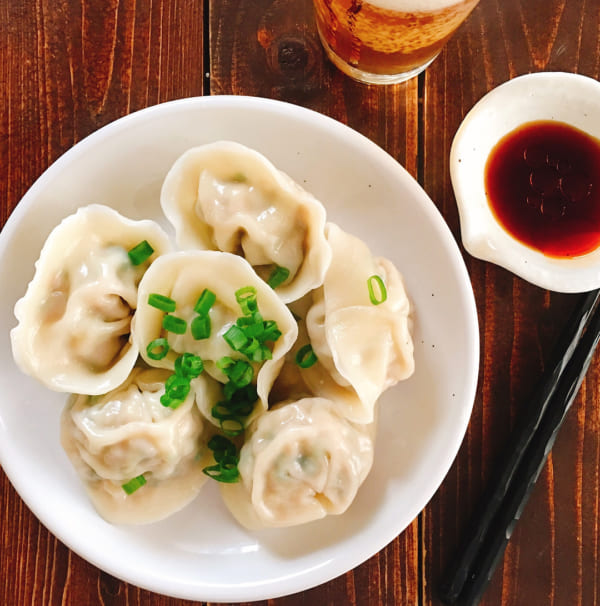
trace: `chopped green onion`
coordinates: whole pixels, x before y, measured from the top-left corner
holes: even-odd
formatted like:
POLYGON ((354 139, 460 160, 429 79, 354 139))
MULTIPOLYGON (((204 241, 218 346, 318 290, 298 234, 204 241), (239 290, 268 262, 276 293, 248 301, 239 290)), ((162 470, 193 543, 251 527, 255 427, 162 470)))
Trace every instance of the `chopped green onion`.
POLYGON ((206 467, 202 471, 214 480, 224 483, 234 483, 239 481, 239 471, 237 467, 226 467, 219 464, 206 467))
POLYGON ((210 438, 207 445, 214 453, 215 460, 220 461, 224 456, 231 457, 237 457, 237 451, 235 445, 228 439, 219 435, 215 435, 210 438))
POLYGON ((257 298, 257 293, 255 288, 251 286, 246 286, 235 291, 236 300, 240 306, 244 315, 250 315, 258 311, 257 298))
POLYGON ((249 363, 239 359, 235 364, 226 371, 226 373, 230 381, 236 385, 236 387, 243 387, 251 383, 253 378, 253 368, 249 363))
POLYGON ((215 293, 205 288, 204 290, 198 299, 194 307, 194 311, 200 315, 207 315, 210 309, 216 301, 216 297, 215 293))
POLYGON ((302 368, 308 368, 314 365, 318 360, 317 356, 314 352, 312 347, 310 344, 306 344, 298 350, 295 358, 296 364, 302 368))
POLYGON ((240 317, 236 320, 236 324, 243 329, 246 327, 252 326, 256 324, 261 325, 263 321, 263 316, 257 311, 252 314, 240 317))
POLYGON ((226 400, 230 401, 238 388, 235 383, 234 383, 230 381, 224 385, 223 392, 226 399, 226 400))
POLYGON ((185 399, 185 398, 189 392, 190 386, 190 382, 187 377, 183 377, 176 374, 174 374, 169 377, 165 383, 165 390, 174 398, 180 398, 185 399))
POLYGON ((211 321, 209 315, 197 315, 192 321, 190 325, 191 332, 194 339, 199 340, 206 339, 210 337, 211 331, 211 321))
MULTIPOLYGON (((261 336, 264 331, 264 324, 261 320, 256 322, 248 323, 241 323, 241 326, 236 321, 236 325, 241 327, 241 330, 248 339, 257 338, 261 336)), ((250 319, 250 315, 243 318, 245 319, 250 319)), ((238 318, 238 320, 242 319, 242 318, 238 318)))
POLYGON ((243 360, 235 360, 229 356, 225 356, 216 361, 217 368, 219 368, 237 388, 244 387, 252 382, 253 375, 253 368, 249 363, 243 360))
POLYGON ((373 305, 378 305, 384 302, 387 298, 387 291, 383 279, 378 275, 373 275, 368 278, 367 283, 369 296, 370 300, 373 305), (377 284, 379 295, 376 295, 374 286, 375 282, 377 284))
POLYGON ((122 485, 123 490, 129 495, 133 494, 137 490, 146 484, 146 479, 143 474, 130 480, 122 485))
POLYGON ((235 400, 230 400, 217 402, 211 409, 211 414, 214 418, 219 420, 229 418, 233 416, 238 417, 246 417, 251 413, 254 408, 254 403, 249 400, 239 399, 241 400, 235 400))
POLYGON ((174 374, 169 377, 165 383, 165 393, 160 397, 160 401, 163 406, 175 409, 185 400, 189 393, 191 387, 189 378, 179 376, 174 374))
POLYGON ((223 334, 223 337, 230 347, 236 351, 238 351, 244 347, 248 343, 248 339, 242 330, 238 326, 234 324, 223 334))
POLYGON ((234 437, 239 435, 244 432, 245 427, 244 423, 241 419, 236 416, 232 416, 225 419, 220 419, 220 425, 221 429, 226 435, 234 437))
POLYGON ((177 334, 184 334, 187 328, 187 322, 181 318, 171 315, 165 315, 163 318, 162 325, 164 329, 170 332, 177 334))
POLYGON ((258 395, 256 385, 250 384, 237 390, 236 390, 231 399, 234 403, 242 400, 247 401, 254 405, 254 404, 258 398, 258 395))
POLYGON ((228 368, 235 364, 235 360, 229 356, 224 356, 222 357, 216 361, 216 366, 225 373, 228 368))
POLYGON ((223 432, 227 435, 236 436, 242 433, 245 428, 245 419, 253 410, 258 397, 256 386, 250 382, 245 383, 252 380, 252 366, 246 362, 228 357, 224 357, 217 361, 217 366, 223 370, 228 376, 232 374, 232 378, 223 387, 224 400, 217 402, 211 409, 211 414, 219 423, 223 432))
POLYGON ((203 361, 199 356, 186 352, 177 358, 174 364, 175 372, 179 377, 196 378, 203 372, 204 368, 203 361))
POLYGON ((257 338, 251 338, 248 344, 243 347, 240 351, 242 353, 251 360, 253 353, 261 347, 261 345, 257 338))
POLYGON ((251 357, 251 361, 258 362, 264 361, 272 359, 272 353, 270 349, 265 345, 261 345, 256 351, 252 352, 251 357))
POLYGON ((134 247, 128 251, 128 255, 132 264, 136 266, 139 265, 145 261, 153 254, 154 250, 147 240, 144 240, 138 244, 134 247))
POLYGON ((278 327, 276 322, 271 320, 264 322, 264 331, 262 337, 262 341, 276 341, 282 334, 278 327))
POLYGON ((221 420, 233 417, 231 415, 238 416, 234 413, 229 409, 229 402, 225 401, 221 401, 211 407, 211 414, 216 420, 221 420))
POLYGON ((153 307, 166 312, 171 312, 175 311, 176 307, 176 302, 172 299, 166 296, 155 293, 151 293, 148 298, 148 304, 153 307))
POLYGON ((267 284, 273 289, 278 287, 288 279, 290 272, 287 268, 276 265, 274 269, 267 280, 267 284))
POLYGON ((160 360, 164 358, 167 354, 170 348, 168 342, 166 338, 157 338, 150 342, 147 347, 146 350, 148 357, 153 360, 160 360))

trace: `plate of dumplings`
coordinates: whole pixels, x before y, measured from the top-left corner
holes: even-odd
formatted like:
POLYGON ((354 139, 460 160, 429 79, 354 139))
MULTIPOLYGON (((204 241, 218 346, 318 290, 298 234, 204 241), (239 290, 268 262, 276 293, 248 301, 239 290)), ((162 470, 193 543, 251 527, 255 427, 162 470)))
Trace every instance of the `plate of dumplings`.
POLYGON ((266 99, 220 96, 173 101, 136 112, 101 129, 75 145, 40 176, 13 211, 0 235, 2 349, 0 419, 0 463, 16 490, 40 521, 73 551, 110 574, 137 586, 182 599, 227 602, 274 598, 319 585, 355 567, 386 546, 408 526, 435 493, 454 460, 468 424, 476 389, 479 360, 477 316, 469 279, 457 243, 431 200, 399 163, 372 142, 341 123, 304 108, 266 99))

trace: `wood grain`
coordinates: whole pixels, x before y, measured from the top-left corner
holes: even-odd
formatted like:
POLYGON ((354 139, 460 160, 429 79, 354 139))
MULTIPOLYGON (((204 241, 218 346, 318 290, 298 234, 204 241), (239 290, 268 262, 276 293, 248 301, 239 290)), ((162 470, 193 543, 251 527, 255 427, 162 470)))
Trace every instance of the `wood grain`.
MULTIPOLYGON (((0 4, 0 219, 3 224, 23 194, 48 165, 83 137, 118 117, 165 100, 211 93, 262 96, 302 105, 342 121, 378 143, 419 179, 459 241, 459 220, 448 172, 448 154, 453 136, 466 112, 486 91, 516 75, 539 70, 575 71, 598 78, 600 74, 600 2, 585 0, 484 0, 424 75, 403 85, 384 87, 365 86, 347 79, 325 60, 315 29, 310 0, 7 0, 0 4)), ((549 293, 464 253, 479 311, 481 350, 479 388, 469 429, 453 468, 429 505, 398 539, 356 569, 319 587, 284 598, 259 602, 260 606, 333 605, 437 605, 436 588, 444 568, 454 553, 513 426, 544 367, 554 343, 577 298, 549 293)), ((600 416, 598 397, 600 371, 596 360, 561 432, 553 452, 482 603, 489 606, 590 605, 599 603, 600 416)), ((121 582, 73 554, 41 526, 0 471, 0 604, 13 605, 185 606, 193 603, 161 596, 121 582)))
MULTIPOLYGON (((10 1, 0 3, 0 92, 3 110, 0 114, 0 191, 2 224, 25 192, 45 168, 75 143, 100 127, 135 110, 167 100, 203 94, 203 7, 201 3, 182 0, 100 0, 91 2, 70 0, 10 1)), ((184 603, 129 586, 100 571, 71 552, 43 528, 19 498, 2 471, 0 475, 0 603, 8 605, 136 605, 149 603, 164 606, 184 603)))
MULTIPOLYGON (((475 291, 480 322, 481 346, 481 368, 478 394, 468 433, 451 472, 423 516, 425 552, 434 556, 424 561, 424 577, 431 580, 424 603, 440 604, 435 595, 436 581, 455 552, 488 479, 500 457, 515 420, 524 409, 574 303, 575 296, 552 294, 530 285, 502 269, 465 256, 475 291)), ((446 166, 452 137, 469 108, 491 88, 515 76, 535 71, 574 71, 598 78, 598 7, 584 2, 502 2, 498 0, 482 0, 475 12, 425 75, 425 90, 429 93, 424 106, 425 150, 438 150, 425 158, 424 187, 436 202, 454 233, 459 236, 458 216, 446 166), (444 124, 442 136, 434 125, 444 124)), ((597 461, 598 443, 595 421, 598 405, 595 363, 559 436, 553 452, 482 603, 491 605, 568 604, 596 604, 598 599, 597 520, 597 461)))

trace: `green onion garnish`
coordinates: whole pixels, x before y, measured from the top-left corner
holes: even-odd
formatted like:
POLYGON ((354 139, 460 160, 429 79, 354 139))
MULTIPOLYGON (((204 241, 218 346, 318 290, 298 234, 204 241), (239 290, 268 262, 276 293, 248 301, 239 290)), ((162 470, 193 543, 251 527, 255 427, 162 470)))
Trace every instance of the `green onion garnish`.
POLYGON ((181 318, 171 315, 165 315, 163 318, 162 325, 164 329, 170 332, 177 334, 184 334, 187 328, 187 322, 181 318))
POLYGON ((191 321, 190 328, 193 338, 197 340, 206 339, 210 337, 211 331, 211 321, 209 315, 198 315, 191 321))
POLYGON ((269 320, 271 321, 265 321, 263 325, 264 331, 262 334, 262 341, 276 341, 282 334, 277 325, 275 321, 269 320))
POLYGON ((251 383, 253 378, 253 368, 249 363, 242 360, 237 360, 234 365, 227 370, 227 375, 230 381, 235 384, 236 387, 243 387, 251 383))
MULTIPOLYGON (((236 386, 234 382, 230 381, 224 385, 223 391, 225 399, 214 405, 211 410, 211 415, 218 420, 222 429, 225 434, 233 436, 238 435, 244 431, 245 425, 244 420, 253 410, 258 397, 256 386, 251 383, 241 387, 236 386)), ((230 364, 229 368, 234 368, 230 364)), ((233 361, 234 365, 237 361, 233 361)))
POLYGON ((228 402, 232 399, 238 388, 235 383, 229 381, 224 385, 223 390, 223 391, 226 401, 228 402))
POLYGON ((211 409, 211 414, 215 419, 224 420, 236 417, 245 417, 249 415, 254 408, 254 402, 240 398, 239 400, 230 400, 217 402, 211 409))
POLYGON ((378 305, 384 302, 387 298, 387 291, 383 279, 378 275, 373 275, 368 278, 367 283, 369 295, 370 300, 373 305, 378 305), (379 292, 379 296, 376 295, 375 290, 374 284, 376 284, 379 292))
POLYGON ((148 304, 153 307, 166 312, 171 312, 175 311, 176 307, 176 302, 172 299, 166 296, 155 293, 151 293, 148 298, 148 304))
POLYGON ((314 352, 312 347, 310 344, 306 344, 298 350, 295 358, 296 364, 302 368, 308 368, 315 364, 319 360, 314 352))
POLYGON ((247 344, 239 351, 251 360, 254 352, 258 350, 261 346, 260 342, 255 338, 251 338, 247 344))
POLYGON ((238 326, 234 324, 223 334, 223 337, 230 347, 236 351, 240 350, 248 343, 248 339, 242 330, 238 326))
POLYGON ((154 250, 147 240, 144 240, 138 244, 134 247, 128 251, 128 255, 132 264, 136 266, 139 265, 145 261, 153 254, 154 250))
POLYGON ((250 315, 258 311, 257 298, 257 293, 255 288, 251 286, 246 286, 235 291, 236 300, 240 306, 244 315, 250 315))
POLYGON ((205 288, 204 290, 198 299, 194 307, 194 311, 200 315, 207 315, 210 309, 215 302, 216 301, 216 297, 215 293, 205 288))
POLYGON ((253 408, 258 396, 256 385, 250 384, 246 386, 235 390, 231 396, 228 404, 232 410, 239 411, 239 407, 245 405, 245 403, 250 403, 253 408))
POLYGON ((228 356, 225 356, 216 361, 217 367, 225 374, 236 389, 243 387, 251 383, 253 376, 253 368, 249 363, 243 360, 236 360, 228 356))
POLYGON ((245 347, 241 352, 245 354, 252 362, 260 362, 272 359, 272 353, 270 349, 265 345, 261 344, 259 347, 251 351, 245 347))
POLYGON ((203 372, 204 368, 202 359, 197 355, 190 353, 184 353, 175 360, 174 366, 176 375, 190 379, 198 377, 203 372))
POLYGON ((206 467, 202 471, 210 477, 218 481, 228 483, 238 482, 239 478, 239 471, 237 467, 239 460, 239 456, 235 445, 229 440, 223 436, 215 435, 208 442, 208 447, 212 450, 216 465, 206 467))
POLYGON ((258 325, 262 325, 263 319, 261 313, 257 311, 249 315, 239 317, 236 321, 237 325, 244 330, 251 326, 258 325))
POLYGON ((226 435, 234 437, 239 435, 244 432, 245 426, 243 420, 236 416, 231 416, 231 417, 220 420, 220 426, 222 431, 226 435))
POLYGON ((174 374, 169 377, 165 383, 165 393, 160 397, 160 401, 163 406, 175 409, 185 400, 189 393, 191 387, 189 378, 180 376, 174 374))
POLYGON ((225 373, 227 369, 235 364, 235 360, 229 356, 224 356, 222 357, 216 361, 216 366, 225 373))
POLYGON ((153 360, 160 360, 164 358, 167 354, 170 348, 168 342, 166 338, 157 338, 150 342, 147 347, 146 350, 148 357, 153 360))
POLYGON ((220 435, 216 435, 211 437, 207 444, 208 446, 213 452, 215 456, 215 460, 221 460, 225 457, 237 457, 237 451, 235 445, 228 439, 220 435))
POLYGON ((275 289, 287 280, 289 276, 290 272, 287 268, 276 265, 274 269, 268 278, 267 283, 271 288, 275 289))
POLYGON ((214 480, 224 483, 234 483, 239 481, 239 472, 237 465, 232 467, 216 464, 216 465, 205 467, 202 471, 214 480))
POLYGON ((123 490, 129 495, 133 494, 137 490, 146 484, 146 480, 143 474, 130 480, 122 485, 123 490))
POLYGON ((259 337, 263 333, 264 329, 263 323, 262 321, 254 320, 252 316, 245 316, 240 318, 236 322, 236 326, 240 327, 245 336, 249 339, 259 337))

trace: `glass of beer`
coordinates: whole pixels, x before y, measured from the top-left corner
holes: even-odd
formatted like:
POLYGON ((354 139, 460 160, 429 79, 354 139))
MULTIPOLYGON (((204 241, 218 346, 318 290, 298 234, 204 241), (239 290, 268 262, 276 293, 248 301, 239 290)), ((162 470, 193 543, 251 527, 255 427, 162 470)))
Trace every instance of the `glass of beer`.
POLYGON ((420 73, 434 60, 448 40, 475 7, 479 0, 314 0, 316 21, 319 34, 328 57, 343 72, 361 82, 380 84, 388 84, 406 81, 420 73))

